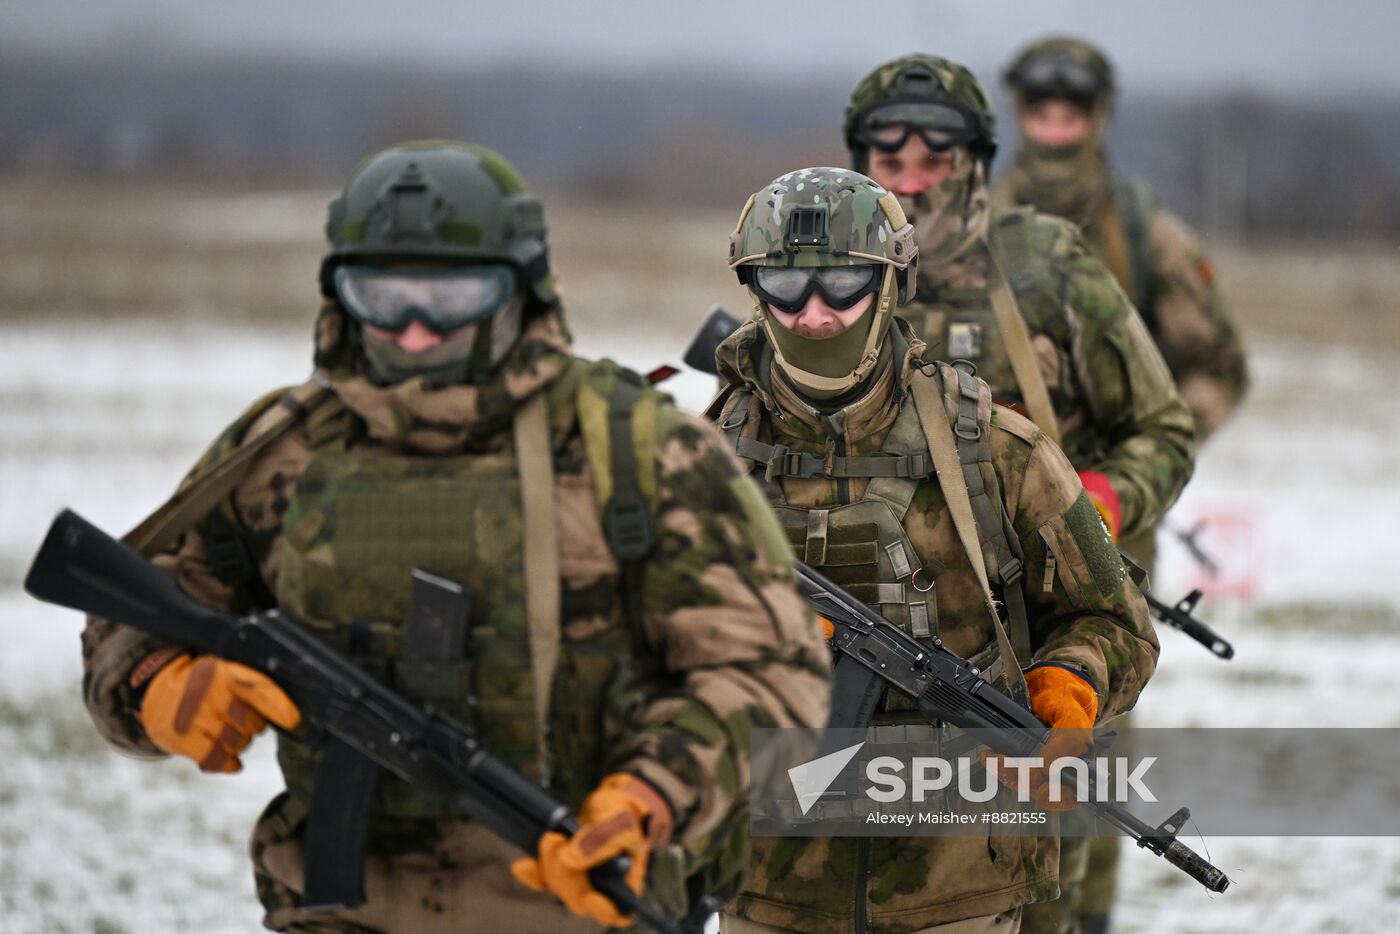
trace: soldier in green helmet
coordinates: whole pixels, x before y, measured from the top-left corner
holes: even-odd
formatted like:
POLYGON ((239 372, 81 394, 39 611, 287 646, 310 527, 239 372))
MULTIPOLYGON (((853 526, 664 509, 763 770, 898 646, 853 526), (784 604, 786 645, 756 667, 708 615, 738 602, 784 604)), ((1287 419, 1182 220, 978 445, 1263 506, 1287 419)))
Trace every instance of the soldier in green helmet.
MULTIPOLYGON (((1198 438, 1202 442, 1225 422, 1243 398, 1249 381, 1239 331, 1222 297, 1213 266, 1187 225, 1161 208, 1144 181, 1116 173, 1102 144, 1117 94, 1112 66, 1102 52, 1083 40, 1054 36, 1031 44, 1018 54, 1003 76, 1015 99, 1022 140, 1012 164, 993 188, 993 205, 1008 208, 1021 203, 1075 221, 1091 250, 1109 269, 1140 312, 1195 419, 1198 438)), ((1077 912, 1084 934, 1105 931, 1114 891, 1119 839, 1110 834, 1090 841, 1086 879, 1077 912)), ((1122 541, 1122 546, 1150 571, 1156 554, 1152 529, 1122 541)))
POLYGON ((120 750, 139 756, 185 755, 207 771, 237 772, 240 752, 268 720, 279 725, 278 757, 287 785, 259 818, 250 848, 267 927, 287 931, 406 932, 593 931, 630 922, 591 887, 587 868, 620 853, 632 858, 629 884, 678 917, 701 891, 725 897, 738 889, 747 848, 747 734, 753 726, 820 726, 828 709, 827 651, 793 583, 791 550, 753 482, 744 476, 719 434, 620 367, 575 358, 548 262, 543 207, 503 157, 477 146, 429 140, 396 146, 362 162, 330 209, 312 382, 265 396, 226 430, 192 470, 178 495, 129 536, 201 601, 241 611, 276 607, 415 702, 446 712, 474 726, 489 749, 576 809, 583 829, 571 838, 549 833, 528 859, 460 812, 390 776, 380 780, 369 807, 364 904, 312 915, 303 910, 303 842, 313 779, 323 750, 297 727, 300 713, 276 684, 258 672, 211 656, 196 656, 97 618, 84 632, 85 700, 101 733, 120 750), (419 567, 461 582, 472 593, 471 612, 459 636, 410 652, 412 572, 419 567))
MULTIPOLYGON (((895 193, 918 231, 921 259, 916 301, 900 311, 940 359, 972 361, 998 400, 1024 414, 1061 444, 1116 544, 1142 541, 1174 502, 1192 472, 1195 453, 1195 423, 1144 323, 1106 266, 1095 258, 1072 223, 1023 207, 1003 211, 992 205, 987 182, 996 146, 994 114, 984 88, 966 67, 938 56, 914 54, 880 65, 857 84, 846 112, 845 139, 854 164, 895 193)), ((1088 851, 1082 829, 1063 841, 1059 878, 1064 895, 1050 909, 1035 906, 1026 912, 1027 931, 1070 931, 1088 851)))
MULTIPOLYGON (((1073 742, 1094 723, 1130 708, 1155 666, 1157 646, 1142 597, 1126 572, 1074 470, 1047 435, 1014 411, 993 404, 989 387, 967 369, 926 362, 926 345, 895 311, 911 299, 923 260, 918 237, 894 194, 850 168, 809 168, 781 176, 751 197, 730 240, 729 263, 754 300, 754 318, 729 337, 715 355, 722 388, 707 412, 760 485, 798 555, 918 639, 941 639, 1073 742), (935 473, 940 458, 965 468, 935 473)), ((720 919, 725 934, 781 930, 829 934, 856 932, 1015 932, 1023 905, 1055 895, 1058 838, 988 836, 857 839, 762 838, 754 840, 749 883, 720 919)), ((914 705, 886 695, 875 718, 878 725, 924 723, 914 705)))

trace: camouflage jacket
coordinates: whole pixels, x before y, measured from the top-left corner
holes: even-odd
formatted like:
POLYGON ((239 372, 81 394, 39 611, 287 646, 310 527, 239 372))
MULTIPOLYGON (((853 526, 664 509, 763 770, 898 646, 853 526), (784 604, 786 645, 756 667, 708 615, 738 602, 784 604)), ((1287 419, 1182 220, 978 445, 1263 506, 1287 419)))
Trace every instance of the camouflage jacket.
POLYGON ((929 345, 930 358, 971 360, 999 402, 1020 408, 1022 398, 987 293, 993 254, 1008 278, 1029 333, 1059 425, 1062 449, 1077 470, 1106 473, 1122 505, 1122 537, 1153 527, 1179 495, 1193 470, 1195 453, 1194 422, 1143 323, 1106 268, 1089 253, 1072 224, 1024 208, 992 215, 986 239, 949 267, 921 270, 916 299, 899 311, 929 345))
MULTIPOLYGON (((1130 708, 1155 667, 1158 648, 1142 597, 1125 571, 1064 455, 1026 418, 992 403, 985 384, 979 382, 979 421, 990 441, 990 465, 1026 567, 1019 582, 1029 610, 1031 656, 1022 665, 1057 661, 1085 674, 1098 691, 1101 719, 1130 708)), ((999 912, 1056 895, 1058 840, 1052 836, 1029 838, 995 836, 856 840, 779 838, 755 840, 750 885, 729 909, 760 923, 816 934, 849 933, 857 903, 864 902, 874 932, 903 932, 999 912)), ((895 321, 902 338, 866 396, 839 412, 840 435, 787 388, 761 333, 751 322, 730 337, 717 354, 723 387, 709 413, 742 436, 825 458, 875 455, 912 401, 907 393, 913 362, 925 349, 903 322, 895 321)), ((972 565, 955 532, 937 478, 918 480, 898 534, 914 547, 911 562, 932 581, 937 611, 927 630, 965 658, 996 651, 994 633, 972 565)), ((788 476, 761 484, 781 514, 790 512, 789 538, 811 544, 809 517, 820 513, 824 572, 841 582, 863 580, 848 558, 864 545, 859 526, 839 530, 836 509, 866 500, 870 479, 788 476)), ((907 701, 887 696, 877 723, 919 722, 907 701)), ((867 550, 871 563, 893 543, 882 538, 867 550)), ((957 398, 945 393, 952 422, 957 398)), ((946 385, 952 369, 943 366, 937 378, 946 385)))
MULTIPOLYGON (((1215 269, 1192 230, 1183 221, 1161 207, 1143 180, 1113 175, 1104 162, 1105 180, 1095 207, 1070 220, 1078 224, 1092 253, 1108 267, 1140 312, 1195 419, 1199 441, 1213 434, 1237 408, 1248 388, 1248 373, 1239 329, 1218 284, 1215 269)), ((1017 183, 1020 176, 1012 171, 993 189, 994 204, 1006 208, 1023 203, 1044 210, 1031 196, 1033 186, 1017 183)))
MULTIPOLYGON (((651 895, 675 911, 685 904, 685 879, 735 892, 746 851, 747 730, 756 725, 821 725, 828 709, 827 651, 792 581, 791 552, 756 489, 711 427, 678 411, 656 393, 649 449, 637 442, 640 462, 654 464, 655 489, 647 492, 657 539, 631 595, 602 532, 598 499, 574 399, 585 382, 606 399, 618 370, 573 359, 559 323, 529 332, 494 383, 415 394, 411 386, 382 391, 330 371, 335 396, 264 449, 229 498, 155 561, 202 601, 240 611, 270 607, 284 593, 297 549, 320 547, 317 530, 347 521, 333 500, 318 519, 303 505, 328 478, 316 465, 331 436, 344 450, 336 464, 408 464, 406 477, 386 479, 378 495, 384 503, 443 457, 465 462, 513 455, 512 412, 528 397, 545 392, 553 452, 561 605, 561 650, 548 726, 559 768, 553 790, 574 807, 606 773, 622 770, 638 774, 663 794, 678 820, 673 842, 652 861, 651 895), (607 689, 608 709, 590 708, 579 686, 593 681, 607 689)), ((369 930, 496 931, 514 923, 531 929, 598 930, 509 878, 508 864, 519 855, 465 818, 375 822, 375 809, 392 778, 376 791, 366 876, 369 904, 337 916, 369 930)), ((92 618, 84 634, 84 698, 99 729, 110 742, 133 755, 157 755, 131 708, 128 674, 156 645, 135 631, 92 618)), ((255 871, 269 926, 279 929, 303 919, 295 908, 301 881, 299 838, 305 807, 288 772, 290 790, 270 804, 254 836, 255 871)), ((520 540, 519 499, 476 502, 472 486, 440 501, 444 515, 478 518, 458 534, 488 549, 520 540)), ((494 659, 529 659, 528 634, 473 618, 468 646, 486 646, 494 659)), ((530 690, 530 670, 490 665, 481 655, 471 677, 475 692, 530 690)), ((191 476, 256 432, 273 396, 249 411, 219 438, 191 476)), ((367 671, 391 673, 396 641, 393 626, 369 626, 367 671)), ((340 593, 306 598, 321 605, 369 591, 352 579, 340 593)), ((491 745, 491 712, 480 711, 476 724, 491 745)), ((292 738, 281 737, 279 757, 287 771, 292 738)), ((370 514, 388 533, 395 515, 370 514)))

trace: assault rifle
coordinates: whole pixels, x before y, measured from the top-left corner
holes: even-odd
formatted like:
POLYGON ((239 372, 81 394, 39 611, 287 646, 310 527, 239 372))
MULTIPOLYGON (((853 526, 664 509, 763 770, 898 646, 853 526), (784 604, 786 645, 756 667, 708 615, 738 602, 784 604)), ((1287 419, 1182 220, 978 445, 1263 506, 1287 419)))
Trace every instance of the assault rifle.
MULTIPOLYGON (((865 728, 885 688, 891 687, 915 701, 924 715, 976 733, 998 754, 1015 757, 1035 756, 1052 733, 1035 715, 982 678, 976 668, 934 638, 931 646, 920 643, 802 561, 794 562, 802 595, 835 630, 829 642, 836 657, 831 727, 865 728)), ((1227 876, 1176 838, 1191 812, 1184 806, 1154 829, 1117 803, 1098 801, 1092 774, 1088 778, 1089 800, 1083 803, 1146 849, 1177 867, 1214 893, 1224 892, 1231 882, 1227 876)))
MULTIPOLYGON (((1168 605, 1140 586, 1142 592, 1155 617, 1203 645, 1224 661, 1233 658, 1234 650, 1231 644, 1194 615, 1194 609, 1203 594, 1196 589, 1174 605, 1168 605)), ((715 352, 721 343, 743 323, 719 305, 714 305, 682 358, 687 365, 710 375, 717 375, 715 352)), ((1140 585, 1144 583, 1146 575, 1130 557, 1123 553, 1124 562, 1139 573, 1134 576, 1140 585)), ((670 367, 653 371, 653 382, 664 380, 676 372, 670 367)))
MULTIPOLYGON (((450 802, 529 856, 534 856, 544 832, 577 833, 580 824, 564 805, 484 748, 470 728, 430 708, 422 709, 373 679, 297 623, 275 611, 239 616, 200 604, 180 590, 171 576, 76 514, 66 510, 55 519, 25 579, 25 589, 36 598, 130 626, 164 640, 252 667, 274 679, 300 708, 304 726, 324 740, 325 752, 306 825, 304 911, 331 912, 363 904, 363 857, 369 800, 382 769, 390 771, 425 795, 450 802)), ((589 871, 590 882, 625 914, 640 920, 660 934, 697 934, 716 907, 707 895, 696 899, 695 910, 681 922, 671 918, 626 886, 627 858, 620 856, 589 871)))

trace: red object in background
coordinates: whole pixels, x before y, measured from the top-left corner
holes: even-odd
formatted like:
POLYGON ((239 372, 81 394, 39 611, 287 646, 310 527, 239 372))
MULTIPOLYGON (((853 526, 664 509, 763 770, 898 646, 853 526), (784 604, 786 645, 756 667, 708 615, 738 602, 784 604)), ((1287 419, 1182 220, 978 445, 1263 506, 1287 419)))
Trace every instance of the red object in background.
POLYGON ((1251 514, 1237 511, 1220 510, 1200 512, 1188 530, 1173 530, 1176 536, 1187 549, 1196 554, 1190 588, 1199 589, 1208 597, 1246 602, 1252 601, 1258 589, 1258 567, 1254 547, 1254 523, 1251 514))
POLYGON ((645 378, 647 382, 653 385, 658 384, 673 377, 680 372, 677 368, 664 364, 655 368, 646 374, 645 378))

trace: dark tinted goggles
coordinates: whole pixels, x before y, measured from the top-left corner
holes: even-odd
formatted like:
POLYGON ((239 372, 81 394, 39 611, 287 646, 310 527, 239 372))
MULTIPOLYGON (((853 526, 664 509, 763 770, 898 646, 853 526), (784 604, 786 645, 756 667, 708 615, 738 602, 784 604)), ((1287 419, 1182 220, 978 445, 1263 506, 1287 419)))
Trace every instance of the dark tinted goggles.
POLYGON ((972 141, 978 137, 977 123, 970 113, 949 104, 930 102, 898 102, 875 108, 862 117, 855 136, 862 145, 887 153, 897 152, 913 134, 918 134, 932 151, 943 151, 972 141))
POLYGON ((342 304, 353 317, 365 324, 387 331, 400 331, 416 320, 439 334, 447 333, 491 317, 503 307, 517 290, 515 272, 510 266, 497 265, 415 270, 391 269, 346 265, 337 269, 335 275, 336 290, 342 304))
POLYGON ((850 308, 867 295, 876 291, 879 285, 878 267, 874 265, 829 267, 750 267, 753 271, 749 284, 760 299, 771 306, 785 312, 794 313, 802 309, 814 293, 819 294, 828 305, 836 309, 850 308))
POLYGON ((1062 98, 1081 103, 1090 103, 1108 90, 1104 76, 1090 64, 1068 55, 1046 55, 1033 58, 1019 66, 1011 76, 1011 82, 1028 100, 1062 98))

